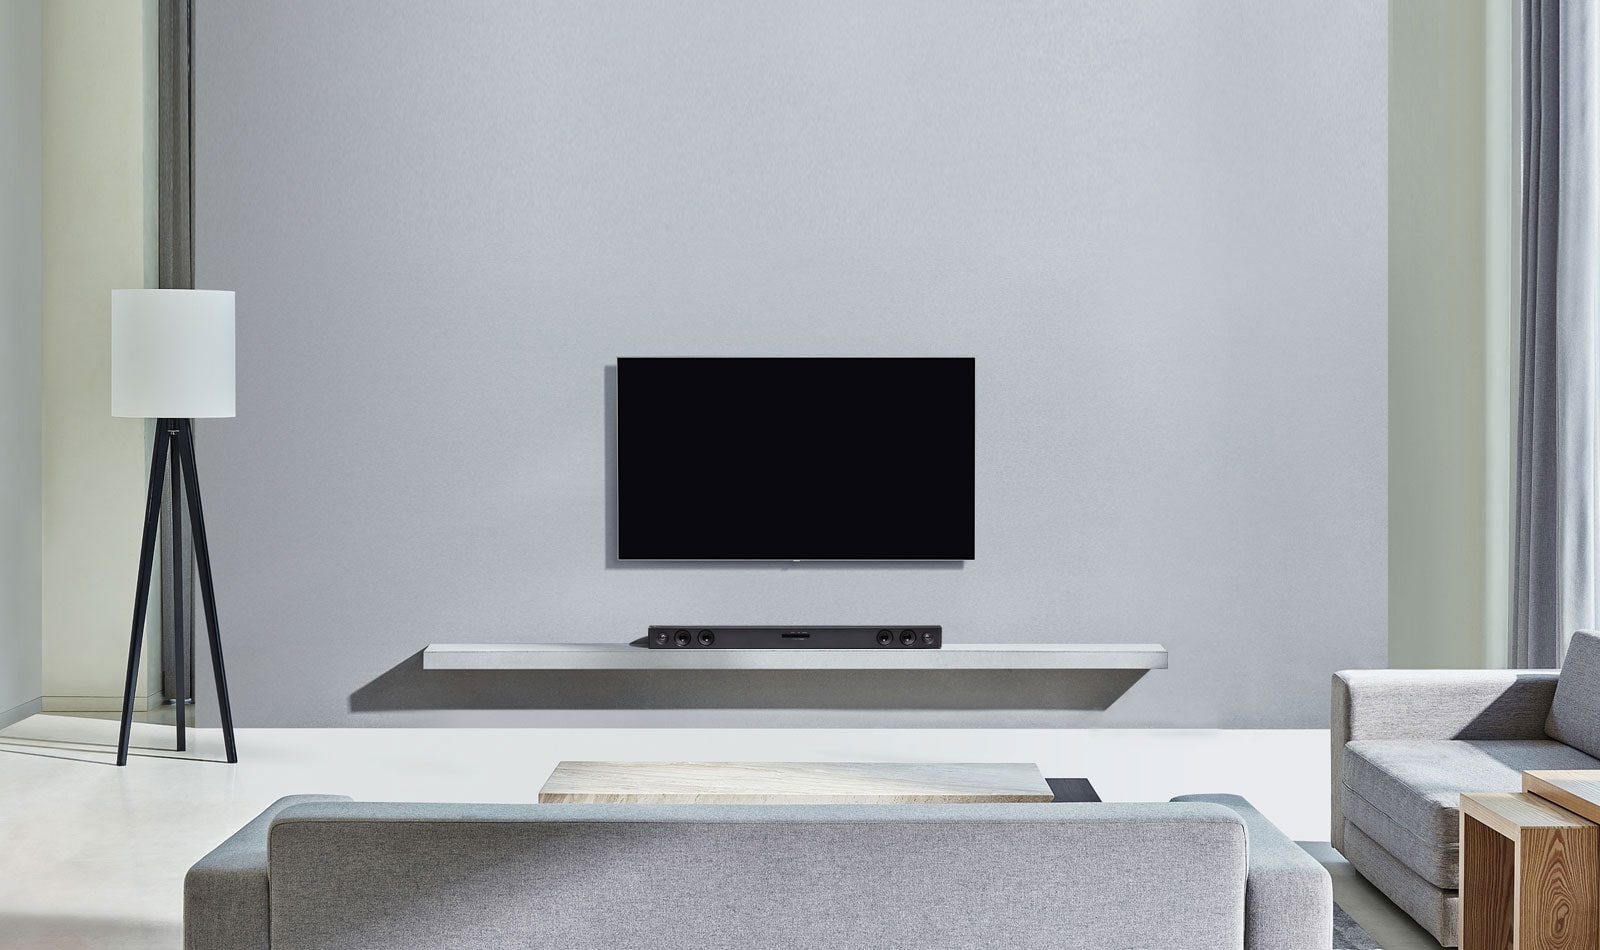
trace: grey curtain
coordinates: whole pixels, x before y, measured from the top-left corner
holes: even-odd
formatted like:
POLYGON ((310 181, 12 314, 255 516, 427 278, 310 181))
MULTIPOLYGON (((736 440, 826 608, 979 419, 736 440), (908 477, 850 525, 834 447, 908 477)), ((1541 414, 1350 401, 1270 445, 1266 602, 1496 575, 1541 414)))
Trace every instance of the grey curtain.
POLYGON ((1597 187, 1597 32, 1593 0, 1524 0, 1523 264, 1515 554, 1511 665, 1527 668, 1559 666, 1573 630, 1597 628, 1597 510, 1596 427, 1600 414, 1600 335, 1597 331, 1597 295, 1600 291, 1600 220, 1597 187))

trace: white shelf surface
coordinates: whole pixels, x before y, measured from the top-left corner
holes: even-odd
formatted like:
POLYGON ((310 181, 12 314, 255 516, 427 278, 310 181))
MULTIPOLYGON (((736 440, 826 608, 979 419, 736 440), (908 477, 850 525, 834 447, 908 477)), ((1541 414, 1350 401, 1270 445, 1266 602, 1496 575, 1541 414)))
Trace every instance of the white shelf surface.
POLYGON ((1077 644, 1053 643, 993 644, 944 644, 941 649, 788 650, 675 649, 655 650, 628 644, 503 644, 430 644, 424 651, 423 668, 435 670, 902 670, 919 671, 1002 670, 1136 670, 1166 669, 1168 665, 1168 651, 1161 644, 1077 644))

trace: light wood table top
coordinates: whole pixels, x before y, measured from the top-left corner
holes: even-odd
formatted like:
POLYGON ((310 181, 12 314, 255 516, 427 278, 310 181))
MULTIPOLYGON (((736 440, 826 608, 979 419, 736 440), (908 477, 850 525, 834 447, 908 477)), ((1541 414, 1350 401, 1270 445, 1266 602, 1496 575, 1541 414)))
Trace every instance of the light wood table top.
POLYGON ((896 804, 1050 802, 1054 796, 1037 766, 1031 763, 862 763, 600 762, 561 761, 539 792, 539 803, 795 804, 842 803, 892 803, 896 804))
POLYGON ((1580 828, 1589 827, 1592 823, 1535 795, 1524 793, 1463 793, 1460 797, 1460 810, 1508 838, 1516 838, 1524 828, 1580 828))
POLYGON ((1522 782, 1524 792, 1534 794, 1590 821, 1600 823, 1600 770, 1534 770, 1524 772, 1522 782))

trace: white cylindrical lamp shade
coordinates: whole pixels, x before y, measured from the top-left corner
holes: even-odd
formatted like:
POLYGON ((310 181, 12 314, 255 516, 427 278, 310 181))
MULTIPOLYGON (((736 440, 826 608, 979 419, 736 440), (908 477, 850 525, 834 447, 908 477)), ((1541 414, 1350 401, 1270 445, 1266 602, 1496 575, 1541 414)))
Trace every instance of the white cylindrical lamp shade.
POLYGON ((172 289, 112 290, 112 415, 117 417, 196 418, 235 416, 235 294, 231 291, 172 289))

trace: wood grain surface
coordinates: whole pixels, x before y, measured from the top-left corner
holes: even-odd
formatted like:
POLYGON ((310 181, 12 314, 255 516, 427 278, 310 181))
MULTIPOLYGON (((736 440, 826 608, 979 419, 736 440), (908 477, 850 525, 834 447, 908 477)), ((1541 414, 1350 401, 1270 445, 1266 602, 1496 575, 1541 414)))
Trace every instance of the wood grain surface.
POLYGON ((1525 793, 1467 793, 1461 795, 1460 809, 1463 814, 1469 813, 1507 838, 1516 839, 1522 829, 1537 827, 1562 828, 1582 828, 1592 823, 1537 796, 1525 793))
POLYGON ((540 803, 659 803, 696 804, 869 803, 925 804, 944 803, 1051 802, 1054 797, 1037 766, 1031 763, 830 763, 640 762, 560 762, 537 796, 540 803))
POLYGON ((1519 877, 1517 923, 1520 940, 1512 946, 1556 950, 1593 950, 1600 939, 1600 922, 1597 918, 1596 885, 1600 878, 1596 849, 1600 842, 1595 825, 1585 828, 1530 828, 1523 831, 1518 862, 1519 877))
POLYGON ((1523 790, 1553 803, 1588 820, 1600 823, 1600 770, 1535 770, 1523 772, 1522 784, 1523 790))
POLYGON ((1462 950, 1591 950, 1600 944, 1600 905, 1596 902, 1600 880, 1600 827, 1535 795, 1524 793, 1468 793, 1460 796, 1462 950))
POLYGON ((1464 808, 1460 815, 1460 843, 1462 859, 1460 883, 1460 949, 1466 950, 1504 950, 1514 945, 1514 929, 1516 913, 1515 886, 1515 843, 1473 817, 1464 808))

